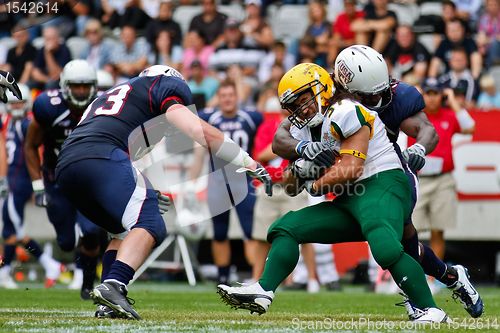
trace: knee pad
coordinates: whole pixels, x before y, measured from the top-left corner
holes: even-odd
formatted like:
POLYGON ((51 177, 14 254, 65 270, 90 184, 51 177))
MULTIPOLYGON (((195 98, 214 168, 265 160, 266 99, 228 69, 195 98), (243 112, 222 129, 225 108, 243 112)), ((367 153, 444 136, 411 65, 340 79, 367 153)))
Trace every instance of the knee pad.
POLYGON ((377 227, 371 230, 365 235, 367 239, 374 258, 379 265, 384 269, 386 269, 391 266, 398 261, 400 257, 403 253, 403 248, 400 241, 397 239, 395 234, 392 229, 386 227, 377 227))

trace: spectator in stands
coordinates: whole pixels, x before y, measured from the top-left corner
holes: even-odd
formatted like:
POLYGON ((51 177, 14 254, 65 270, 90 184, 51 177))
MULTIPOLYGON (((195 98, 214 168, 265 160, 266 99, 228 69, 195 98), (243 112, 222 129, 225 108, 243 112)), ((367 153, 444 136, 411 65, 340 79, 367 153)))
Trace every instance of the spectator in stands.
POLYGON ((364 10, 366 17, 355 20, 351 25, 351 29, 356 33, 356 43, 358 44, 369 45, 382 54, 391 37, 393 32, 397 26, 397 18, 396 14, 388 9, 388 0, 374 0, 366 6, 364 10))
POLYGON ((238 105, 241 107, 251 106, 254 102, 250 100, 252 93, 253 85, 252 87, 253 82, 250 78, 245 75, 244 70, 240 65, 236 64, 232 64, 227 68, 226 73, 226 77, 228 80, 233 82, 236 88, 238 99, 238 105))
POLYGON ((457 13, 460 18, 466 22, 470 22, 468 23, 472 25, 470 26, 475 28, 475 24, 477 21, 479 16, 479 12, 483 3, 483 0, 453 0, 457 8, 457 13))
POLYGON ((279 102, 277 98, 276 93, 278 86, 279 82, 285 73, 285 70, 281 64, 275 63, 271 68, 270 73, 270 77, 262 86, 259 90, 257 105, 257 110, 261 111, 266 110, 266 106, 270 100, 275 100, 279 102))
POLYGON ((75 33, 80 36, 83 35, 87 21, 94 10, 94 0, 67 0, 63 1, 57 0, 48 0, 50 6, 57 4, 57 15, 48 22, 50 24, 58 27, 61 35, 66 39, 75 33))
POLYGON ((244 35, 244 41, 247 45, 268 50, 272 47, 274 40, 272 29, 261 15, 261 0, 245 0, 245 5, 246 17, 241 24, 240 28, 244 35))
POLYGON ((256 50, 253 46, 246 43, 241 32, 239 23, 236 19, 229 18, 226 22, 226 24, 223 35, 224 39, 222 44, 214 53, 209 62, 211 67, 218 71, 223 71, 233 64, 239 64, 243 69, 244 75, 251 76, 256 75, 259 62, 266 53, 262 50, 256 50))
MULTIPOLYGON (((443 91, 436 79, 428 78, 422 86, 425 105, 424 111, 435 128, 440 139, 434 151, 425 157, 426 163, 419 173, 419 197, 413 215, 413 220, 418 230, 431 230, 430 246, 437 256, 442 259, 445 253, 445 247, 444 232, 456 226, 456 208, 457 202, 455 190, 455 182, 452 175, 454 167, 452 153, 452 136, 456 133, 470 134, 474 132, 475 122, 464 108, 456 100, 453 90, 448 88, 443 91), (442 107, 443 96, 447 97, 449 107, 442 107)), ((414 140, 410 138, 408 145, 414 144, 414 140)))
POLYGON ((467 105, 469 109, 477 98, 478 92, 475 80, 472 75, 468 67, 468 58, 465 49, 461 47, 456 47, 451 51, 449 65, 451 70, 439 77, 439 81, 442 86, 454 89, 460 86, 461 90, 463 90, 467 105))
POLYGON ((204 38, 206 42, 216 48, 222 44, 224 40, 224 31, 225 23, 227 16, 217 11, 216 3, 215 0, 202 0, 203 12, 200 14, 195 16, 192 20, 189 27, 189 31, 196 30, 204 34, 204 38))
POLYGON ((262 59, 259 63, 258 75, 258 79, 260 83, 266 82, 271 76, 271 69, 276 64, 282 67, 285 73, 296 64, 295 57, 291 54, 287 52, 286 45, 281 41, 276 41, 273 46, 271 51, 265 56, 262 59))
POLYGON ((144 39, 137 39, 136 30, 133 26, 126 25, 122 28, 121 35, 121 42, 112 54, 111 61, 115 74, 117 77, 117 83, 137 75, 145 68, 148 63, 148 59, 147 59, 150 49, 150 47, 144 39))
POLYGON ((306 30, 305 35, 310 36, 314 38, 316 43, 316 50, 318 54, 326 54, 328 51, 328 44, 331 33, 331 24, 327 20, 326 8, 323 2, 319 0, 314 0, 309 3, 309 20, 310 24, 306 30))
POLYGON ((113 42, 104 39, 101 23, 96 19, 89 19, 86 25, 84 35, 89 45, 81 51, 79 58, 84 59, 96 69, 103 69, 107 66, 110 71, 109 65, 111 61, 112 51, 113 53, 115 45, 113 42))
POLYGON ((182 57, 182 48, 178 45, 174 45, 172 40, 171 35, 169 30, 163 30, 158 33, 154 44, 153 45, 153 50, 154 52, 150 54, 149 61, 150 64, 163 65, 167 65, 180 70, 181 65, 183 60, 182 57))
POLYGON ((476 39, 480 54, 485 58, 487 67, 490 67, 494 65, 500 64, 500 0, 487 0, 486 2, 485 13, 479 18, 478 33, 476 39))
POLYGON ((18 83, 26 83, 29 81, 37 51, 33 45, 29 42, 29 33, 24 26, 16 26, 12 32, 12 37, 16 40, 17 44, 8 51, 5 65, 0 65, 0 69, 11 73, 18 83))
POLYGON ((355 44, 355 34, 351 28, 351 23, 358 19, 362 19, 365 15, 364 11, 356 9, 356 0, 344 0, 344 11, 338 15, 332 27, 332 31, 333 35, 329 43, 328 64, 333 64, 339 52, 345 48, 354 44, 355 44))
POLYGON ((477 104, 477 107, 485 111, 488 111, 494 109, 500 110, 500 92, 496 90, 495 82, 493 76, 486 74, 481 77, 480 82, 481 93, 480 93, 477 104))
POLYGON ((315 38, 311 36, 305 35, 299 42, 298 54, 297 58, 299 63, 308 62, 315 63, 323 67, 327 67, 326 54, 319 54, 317 51, 317 46, 315 38))
POLYGON ((114 1, 116 0, 101 0, 102 9, 104 14, 101 19, 103 23, 112 29, 121 27, 126 25, 134 27, 136 29, 144 29, 150 18, 144 11, 142 8, 142 1, 140 0, 114 1))
POLYGON ((58 29, 52 26, 47 26, 43 31, 44 46, 40 49, 37 52, 32 73, 32 79, 38 89, 47 89, 58 88, 59 77, 63 67, 71 60, 71 55, 70 51, 65 44, 61 42, 61 38, 58 29))
POLYGON ((198 60, 201 64, 205 75, 209 66, 209 62, 210 58, 214 52, 214 47, 207 43, 203 33, 197 30, 191 30, 186 36, 186 43, 185 41, 186 48, 184 49, 183 60, 183 73, 186 77, 190 77, 191 73, 190 72, 191 64, 194 60, 198 60))
POLYGON ((476 43, 470 38, 465 36, 465 29, 461 21, 457 19, 453 19, 446 24, 446 34, 445 39, 441 42, 434 55, 431 61, 429 69, 429 76, 435 78, 439 75, 441 66, 444 64, 447 72, 450 68, 449 62, 451 54, 451 50, 456 47, 463 47, 467 53, 469 60, 469 65, 474 79, 478 78, 482 69, 482 57, 478 51, 476 43))
POLYGON ((428 51, 421 43, 417 41, 411 27, 407 25, 400 25, 396 31, 395 39, 391 40, 384 54, 388 65, 389 65, 392 77, 396 79, 405 80, 405 76, 410 74, 416 77, 419 81, 423 81, 426 75, 429 61, 431 57, 428 51))
POLYGON ((191 74, 189 78, 188 85, 193 95, 197 109, 201 110, 206 107, 207 103, 214 106, 214 103, 210 103, 210 101, 215 95, 219 86, 219 81, 211 76, 205 74, 205 72, 201 63, 199 60, 194 60, 190 65, 190 69, 191 74), (196 103, 197 101, 200 103, 196 103))
POLYGON ((172 19, 173 13, 173 5, 171 0, 161 0, 159 7, 159 12, 158 17, 148 23, 146 30, 146 37, 150 45, 154 45, 157 36, 161 30, 168 30, 171 36, 172 41, 174 45, 181 45, 182 41, 182 32, 180 26, 177 22, 172 19))

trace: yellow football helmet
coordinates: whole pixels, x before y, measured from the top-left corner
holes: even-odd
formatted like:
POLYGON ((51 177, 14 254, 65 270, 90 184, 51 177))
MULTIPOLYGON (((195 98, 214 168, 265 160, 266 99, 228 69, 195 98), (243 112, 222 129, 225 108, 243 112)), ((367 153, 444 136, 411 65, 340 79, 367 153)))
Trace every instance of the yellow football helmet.
POLYGON ((287 110, 291 114, 288 118, 295 127, 302 128, 307 125, 312 127, 320 124, 323 120, 323 113, 329 105, 329 101, 333 94, 334 90, 333 81, 329 73, 322 67, 313 63, 302 63, 295 66, 285 73, 278 85, 278 95, 282 108, 287 110), (318 111, 315 115, 305 119, 301 119, 302 111, 316 101, 318 105, 318 111), (311 99, 299 106, 293 105, 297 98, 306 91, 311 91, 313 96, 311 99))

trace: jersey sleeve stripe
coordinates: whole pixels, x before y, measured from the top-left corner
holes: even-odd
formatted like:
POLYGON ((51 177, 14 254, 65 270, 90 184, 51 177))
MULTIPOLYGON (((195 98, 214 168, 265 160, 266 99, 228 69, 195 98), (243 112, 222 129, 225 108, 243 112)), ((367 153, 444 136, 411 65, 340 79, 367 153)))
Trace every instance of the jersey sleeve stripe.
POLYGON ((149 103, 150 112, 153 113, 152 98, 152 91, 153 87, 154 87, 160 78, 162 76, 158 76, 153 82, 151 86, 148 91, 149 103))
POLYGON ((171 96, 164 99, 161 104, 160 110, 164 111, 163 110, 163 109, 166 103, 172 102, 176 102, 182 104, 184 104, 181 98, 180 98, 176 96, 171 96))
POLYGON ((366 125, 367 126, 369 127, 370 131, 370 139, 372 138, 374 125, 375 117, 368 112, 362 106, 358 105, 356 105, 356 113, 359 121, 362 126, 366 125))
POLYGON ((332 121, 331 123, 330 130, 332 134, 336 139, 341 140, 345 140, 345 138, 340 127, 334 122, 332 121))

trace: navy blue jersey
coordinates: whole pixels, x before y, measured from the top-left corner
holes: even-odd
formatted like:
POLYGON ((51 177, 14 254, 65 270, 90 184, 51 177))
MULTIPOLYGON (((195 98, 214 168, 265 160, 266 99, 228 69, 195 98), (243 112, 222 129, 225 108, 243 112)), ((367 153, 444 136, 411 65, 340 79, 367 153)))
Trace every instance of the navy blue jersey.
MULTIPOLYGON (((129 138, 136 128, 141 129, 146 122, 164 113, 174 103, 180 103, 186 105, 192 104, 192 95, 185 81, 176 77, 160 75, 152 77, 137 77, 112 88, 94 100, 84 113, 81 121, 71 134, 65 144, 59 162, 60 168, 72 162, 87 158, 109 158, 111 151, 117 147, 129 153, 129 138)), ((154 142, 148 142, 148 145, 154 145, 160 138, 154 142)))
POLYGON ((9 184, 13 182, 27 180, 31 181, 25 162, 24 147, 24 141, 30 121, 31 120, 27 118, 12 120, 7 124, 6 142, 6 146, 8 167, 8 171, 7 175, 9 180, 9 184))
POLYGON ((423 110, 425 106, 423 98, 416 88, 405 83, 397 81, 392 84, 393 93, 392 102, 383 111, 379 112, 379 116, 385 125, 387 130, 388 137, 392 143, 396 143, 399 133, 401 123, 408 118, 423 110))
POLYGON ((80 115, 71 112, 60 90, 49 90, 38 96, 34 102, 33 107, 33 113, 35 120, 39 123, 42 128, 44 133, 43 142, 44 147, 43 160, 43 169, 51 173, 55 169, 59 152, 63 143, 79 121, 80 115))
POLYGON ((263 117, 261 113, 253 111, 238 110, 236 116, 229 118, 224 116, 220 110, 214 109, 206 110, 199 113, 200 117, 211 125, 217 128, 239 145, 243 150, 251 154, 253 150, 254 139, 257 129, 263 121, 263 117))

